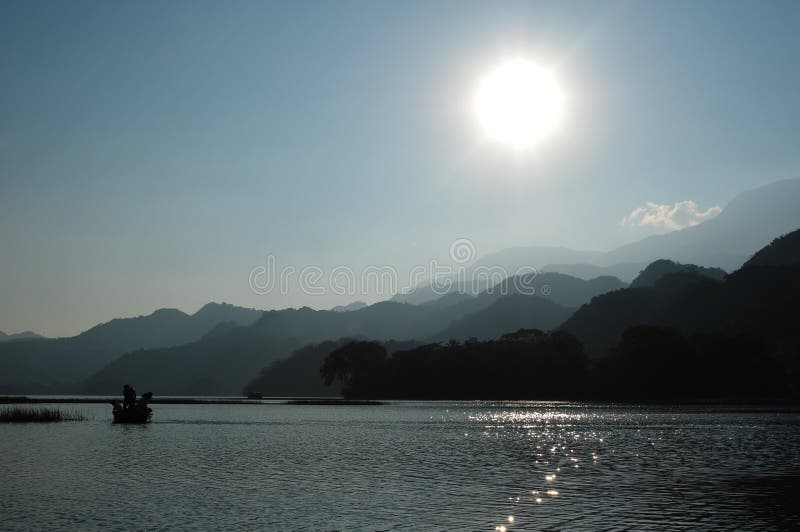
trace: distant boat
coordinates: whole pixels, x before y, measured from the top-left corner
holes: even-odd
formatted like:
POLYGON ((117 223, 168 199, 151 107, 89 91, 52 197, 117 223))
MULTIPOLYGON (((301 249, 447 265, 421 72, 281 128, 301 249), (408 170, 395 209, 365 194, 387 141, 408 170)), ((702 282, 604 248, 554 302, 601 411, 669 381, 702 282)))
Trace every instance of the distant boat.
POLYGON ((151 423, 153 414, 152 408, 146 407, 144 409, 140 408, 122 409, 118 401, 112 401, 111 403, 114 408, 113 412, 114 423, 140 424, 151 423))
POLYGON ((248 392, 247 397, 249 399, 258 400, 263 399, 263 394, 260 392, 248 392))

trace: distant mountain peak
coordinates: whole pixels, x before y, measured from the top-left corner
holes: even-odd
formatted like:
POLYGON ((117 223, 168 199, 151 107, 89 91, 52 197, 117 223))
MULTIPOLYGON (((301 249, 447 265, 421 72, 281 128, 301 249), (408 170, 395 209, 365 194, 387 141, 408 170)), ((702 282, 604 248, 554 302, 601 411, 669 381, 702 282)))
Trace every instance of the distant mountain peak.
POLYGON ((174 315, 189 316, 186 313, 176 308, 161 308, 156 310, 147 317, 161 317, 165 316, 174 315))
POLYGON ((655 286, 665 276, 678 273, 685 274, 690 274, 715 280, 722 280, 725 276, 727 272, 719 268, 708 268, 692 264, 683 264, 667 259, 659 259, 646 266, 632 282, 629 287, 634 288, 648 286, 655 286))
POLYGON ((362 301, 356 301, 345 305, 337 305, 330 309, 331 311, 338 312, 346 312, 358 310, 364 308, 368 306, 368 304, 362 301))
POLYGON ((222 314, 227 314, 240 312, 245 313, 261 313, 262 311, 253 308, 241 307, 225 302, 210 302, 205 304, 192 315, 195 317, 201 317, 209 315, 214 316, 222 314))
POLYGON ((45 338, 45 337, 37 333, 27 330, 29 331, 23 331, 19 333, 8 334, 0 331, 0 342, 18 340, 41 339, 45 338))
POLYGON ((665 258, 683 263, 717 267, 731 271, 738 268, 765 243, 800 226, 800 179, 789 179, 776 182, 740 193, 724 207, 721 213, 714 218, 694 226, 660 235, 654 235, 619 247, 602 256, 599 263, 607 265, 629 262, 650 262, 660 258, 665 258))

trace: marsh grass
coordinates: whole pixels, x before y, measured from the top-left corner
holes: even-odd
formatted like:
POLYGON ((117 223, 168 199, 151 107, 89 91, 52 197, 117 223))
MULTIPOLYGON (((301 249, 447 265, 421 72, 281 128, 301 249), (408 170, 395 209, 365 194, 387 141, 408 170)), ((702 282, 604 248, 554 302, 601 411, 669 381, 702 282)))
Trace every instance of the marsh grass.
POLYGON ((32 407, 7 407, 0 410, 0 423, 10 423, 17 422, 21 423, 38 422, 86 421, 88 418, 84 413, 74 410, 63 410, 56 408, 32 407))

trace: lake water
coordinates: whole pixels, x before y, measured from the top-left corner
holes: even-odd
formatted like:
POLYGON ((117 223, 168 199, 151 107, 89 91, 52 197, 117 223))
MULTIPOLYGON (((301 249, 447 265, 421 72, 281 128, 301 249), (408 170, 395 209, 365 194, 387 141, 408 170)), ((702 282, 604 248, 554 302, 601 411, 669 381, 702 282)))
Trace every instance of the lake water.
POLYGON ((562 403, 438 403, 410 402, 373 406, 214 405, 154 405, 154 422, 147 426, 111 425, 110 407, 103 405, 58 405, 90 414, 91 422, 0 426, 0 529, 371 530, 583 530, 788 529, 800 527, 800 414, 764 409, 609 407, 562 403))

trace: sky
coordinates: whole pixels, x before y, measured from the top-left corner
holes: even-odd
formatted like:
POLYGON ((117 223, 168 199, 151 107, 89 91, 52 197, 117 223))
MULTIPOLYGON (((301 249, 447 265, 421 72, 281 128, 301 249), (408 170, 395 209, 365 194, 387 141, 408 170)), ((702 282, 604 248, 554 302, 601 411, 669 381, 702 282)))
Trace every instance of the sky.
POLYGON ((258 308, 308 305, 320 309, 362 297, 284 293, 257 294, 250 288, 250 274, 272 254, 279 265, 316 266, 327 272, 338 266, 391 265, 402 270, 447 254, 452 241, 467 237, 480 255, 520 245, 555 245, 604 251, 673 225, 643 222, 675 210, 677 219, 706 219, 742 190, 800 175, 800 36, 800 5, 796 1, 546 2, 202 2, 19 2, 2 0, 0 12, 0 330, 9 333, 31 329, 50 336, 71 335, 110 318, 147 314, 163 306, 192 312, 211 300, 258 308), (522 153, 489 141, 477 125, 471 105, 478 80, 496 64, 519 56, 551 69, 565 94, 564 117, 557 132, 522 153))

